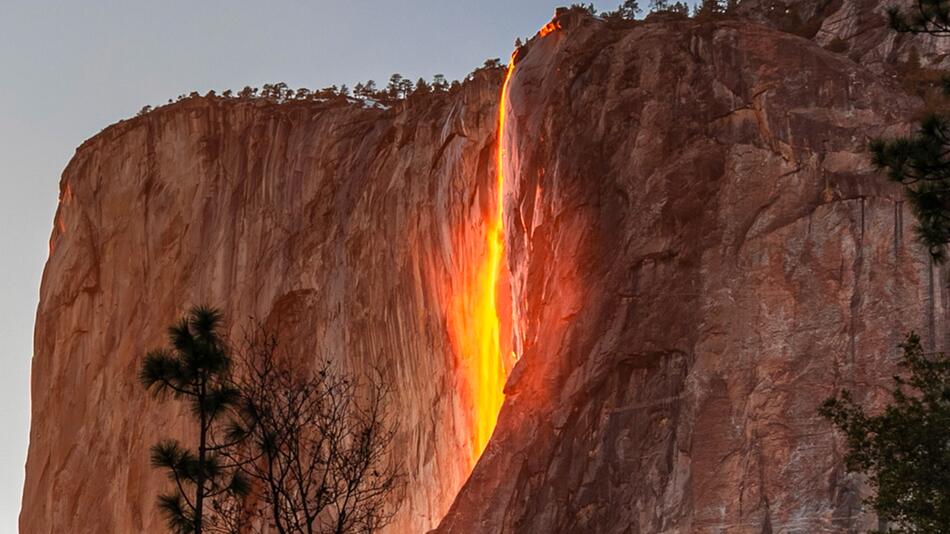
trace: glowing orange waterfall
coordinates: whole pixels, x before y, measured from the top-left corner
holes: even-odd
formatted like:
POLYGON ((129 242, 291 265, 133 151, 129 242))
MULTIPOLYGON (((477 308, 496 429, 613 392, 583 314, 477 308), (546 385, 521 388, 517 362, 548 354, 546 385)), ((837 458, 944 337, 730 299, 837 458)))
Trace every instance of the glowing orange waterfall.
POLYGON ((486 242, 473 278, 466 283, 462 293, 455 296, 452 308, 451 326, 456 346, 468 382, 473 412, 471 422, 471 464, 475 463, 484 450, 496 424, 498 415, 504 400, 503 388, 507 377, 507 358, 502 353, 503 343, 501 337, 502 327, 496 295, 498 289, 504 253, 503 225, 504 143, 507 87, 514 70, 514 60, 509 65, 500 100, 498 122, 497 165, 494 201, 487 224, 485 236, 486 242))

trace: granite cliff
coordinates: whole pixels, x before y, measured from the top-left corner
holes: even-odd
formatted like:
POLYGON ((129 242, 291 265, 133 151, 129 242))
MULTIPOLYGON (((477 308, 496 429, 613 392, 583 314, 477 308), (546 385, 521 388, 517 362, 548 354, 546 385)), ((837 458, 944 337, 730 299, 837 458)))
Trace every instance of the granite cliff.
POLYGON ((851 532, 874 522, 861 508, 861 481, 842 471, 842 447, 816 411, 820 401, 842 386, 857 389, 871 404, 882 393, 902 332, 921 327, 935 344, 945 321, 943 289, 913 239, 900 192, 870 170, 865 148, 868 137, 896 135, 914 105, 895 88, 841 54, 833 54, 800 37, 738 22, 704 23, 670 21, 614 30, 594 20, 578 19, 519 53, 508 96, 507 154, 506 223, 520 360, 509 379, 496 433, 439 532, 851 532))
POLYGON ((411 532, 436 526, 473 464, 471 394, 447 326, 448 310, 484 250, 483 219, 494 204, 493 139, 501 72, 485 72, 459 92, 412 100, 390 110, 305 102, 284 103, 193 98, 112 127, 82 145, 65 171, 36 322, 36 352, 33 368, 33 422, 21 530, 28 532, 108 532, 161 532, 164 526, 153 500, 166 481, 148 465, 148 447, 174 429, 166 410, 142 391, 135 378, 144 350, 165 345, 165 328, 193 303, 215 303, 230 320, 231 336, 238 339, 252 317, 278 331, 282 344, 315 359, 331 358, 354 373, 378 365, 395 388, 392 410, 401 420, 397 449, 409 474, 409 492, 393 530, 411 532))
POLYGON ((886 9, 893 5, 914 6, 911 2, 884 2, 880 0, 743 0, 737 9, 739 15, 753 21, 807 38, 830 50, 845 55, 852 60, 879 74, 885 75, 893 73, 894 67, 907 62, 914 56, 921 66, 943 69, 950 67, 950 41, 925 35, 902 34, 894 32, 888 27, 886 9))
POLYGON ((619 23, 570 14, 517 52, 507 81, 502 70, 483 70, 457 92, 411 98, 388 110, 322 103, 190 99, 111 127, 82 145, 65 171, 36 320, 31 441, 20 526, 23 532, 161 532, 162 520, 152 504, 165 479, 146 464, 149 444, 179 427, 135 383, 140 355, 163 341, 163 328, 193 302, 220 303, 236 336, 253 316, 273 326, 287 343, 356 372, 376 365, 394 386, 400 432, 394 448, 409 473, 407 492, 391 532, 853 532, 876 521, 861 506, 862 480, 843 471, 841 444, 815 410, 822 399, 844 385, 872 404, 881 398, 903 333, 916 328, 931 346, 943 348, 947 300, 942 277, 912 239, 912 219, 896 189, 868 167, 866 139, 905 132, 918 104, 888 77, 807 39, 746 21, 657 20, 619 23), (482 456, 479 420, 498 408, 481 392, 489 383, 468 351, 471 333, 496 337, 497 367, 509 373, 496 429, 482 456), (465 321, 488 301, 499 320, 490 328, 465 321), (492 251, 495 217, 503 218, 503 256, 492 251), (486 298, 485 266, 501 263, 486 298))

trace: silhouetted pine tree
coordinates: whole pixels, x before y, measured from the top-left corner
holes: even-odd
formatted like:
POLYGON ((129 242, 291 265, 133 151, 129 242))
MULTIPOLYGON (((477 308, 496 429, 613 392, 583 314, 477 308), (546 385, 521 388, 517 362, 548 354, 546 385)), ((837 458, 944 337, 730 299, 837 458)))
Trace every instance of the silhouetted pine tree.
POLYGON ((436 74, 433 78, 432 87, 434 91, 447 91, 449 87, 449 83, 448 82, 443 74, 436 74))
POLYGON ((679 1, 671 3, 667 0, 651 0, 650 9, 650 13, 669 13, 689 16, 689 7, 687 3, 679 1))
POLYGON ((619 6, 617 11, 622 18, 633 20, 642 11, 637 0, 626 0, 619 6))
POLYGON ((918 337, 912 333, 901 347, 903 351, 902 367, 908 372, 908 377, 894 377, 893 402, 877 415, 868 415, 847 390, 825 402, 820 412, 846 434, 848 446, 846 461, 849 470, 867 473, 875 494, 868 500, 882 520, 897 523, 886 532, 911 534, 946 532, 950 522, 950 440, 947 435, 950 424, 950 361, 942 354, 925 354, 918 337))
POLYGON ((904 10, 896 6, 891 7, 887 10, 890 26, 896 31, 906 33, 924 33, 934 35, 950 35, 950 3, 946 0, 918 0, 914 5, 915 7, 908 10, 904 10))
MULTIPOLYGON (((922 121, 917 133, 908 137, 889 140, 875 140, 871 144, 874 165, 886 170, 890 179, 904 185, 911 206, 917 218, 916 230, 920 241, 927 247, 935 262, 945 262, 947 244, 950 240, 950 124, 946 118, 936 114, 931 114, 922 121)), ((888 11, 891 27, 899 32, 938 35, 950 35, 950 0, 920 0, 913 9, 905 11, 895 7, 888 11)), ((950 80, 944 78, 945 93, 950 87, 950 80)))
POLYGON ((596 11, 593 3, 586 4, 582 3, 573 3, 568 9, 575 10, 580 10, 585 12, 592 16, 596 15, 596 11))
POLYGON ((390 78, 389 83, 386 90, 386 96, 394 99, 400 97, 400 90, 403 78, 400 74, 394 73, 390 78))
MULTIPOLYGON (((946 532, 950 521, 950 361, 945 354, 925 354, 917 336, 912 333, 902 345, 904 376, 896 377, 892 402, 875 415, 868 414, 846 390, 825 402, 819 413, 831 420, 847 437, 846 463, 849 470, 867 474, 875 492, 868 500, 882 521, 895 523, 883 526, 883 531, 908 534, 946 532)), ((944 262, 950 235, 950 125, 945 117, 933 113, 923 120, 916 134, 893 140, 875 140, 871 145, 874 165, 887 170, 889 178, 903 185, 917 220, 917 234, 935 262, 944 262)), ((890 24, 896 31, 950 36, 950 1, 921 0, 909 11, 889 9, 890 24)))
POLYGON ((699 18, 712 17, 723 14, 725 10, 725 8, 720 0, 701 0, 696 6, 693 16, 699 18))
POLYGON ((687 3, 678 1, 674 3, 668 8, 671 13, 687 16, 689 15, 689 7, 687 3))
POLYGON ((375 98, 378 96, 377 93, 376 84, 374 80, 368 80, 363 86, 363 96, 366 98, 375 98))
POLYGON ((430 93, 431 89, 429 85, 426 80, 420 77, 417 81, 414 87, 413 94, 417 94, 421 95, 430 93))
POLYGON ((399 97, 404 99, 408 97, 412 92, 414 88, 414 85, 411 80, 407 78, 403 78, 398 84, 397 89, 399 97))
POLYGON ((196 449, 187 448, 176 440, 165 440, 153 446, 151 454, 152 465, 166 470, 175 487, 171 492, 159 495, 158 502, 166 517, 169 528, 178 534, 231 531, 225 525, 227 518, 215 517, 207 505, 222 498, 240 498, 250 490, 247 481, 239 472, 226 466, 218 452, 224 446, 215 444, 218 423, 229 410, 238 405, 241 395, 229 379, 231 363, 227 347, 220 334, 221 314, 213 308, 193 307, 187 315, 169 329, 170 348, 152 351, 145 357, 139 377, 146 389, 160 396, 167 395, 187 403, 194 418, 197 440, 196 449))
POLYGON ((917 220, 916 231, 919 239, 928 249, 934 261, 943 262, 946 258, 946 246, 950 238, 950 152, 950 126, 944 117, 934 114, 927 117, 913 136, 891 140, 874 140, 871 145, 874 165, 887 170, 889 178, 904 185, 907 197, 917 220))

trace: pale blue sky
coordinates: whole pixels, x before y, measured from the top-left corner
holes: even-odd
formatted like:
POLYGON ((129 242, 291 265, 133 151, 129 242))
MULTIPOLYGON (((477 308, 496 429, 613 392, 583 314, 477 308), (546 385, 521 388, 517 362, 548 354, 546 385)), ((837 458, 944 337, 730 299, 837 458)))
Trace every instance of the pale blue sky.
MULTIPOLYGON (((489 57, 508 58, 515 37, 532 35, 563 2, 548 0, 410 0, 382 2, 377 0, 217 1, 82 1, 0 0, 0 283, 0 411, 6 436, 0 442, 0 532, 16 532, 29 425, 28 389, 33 327, 40 277, 48 251, 48 238, 57 201, 59 175, 79 144, 109 124, 135 114, 144 104, 159 104, 182 93, 233 88, 282 81, 293 87, 317 87, 372 79, 382 83, 395 71, 414 79, 442 73, 451 79, 462 77, 489 57)), ((600 9, 614 8, 617 2, 595 2, 600 9)))

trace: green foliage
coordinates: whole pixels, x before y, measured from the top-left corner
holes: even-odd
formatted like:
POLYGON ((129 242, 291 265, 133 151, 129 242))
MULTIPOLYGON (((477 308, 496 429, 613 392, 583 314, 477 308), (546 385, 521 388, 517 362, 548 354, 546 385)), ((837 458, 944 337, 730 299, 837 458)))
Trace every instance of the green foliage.
POLYGON ((945 114, 950 111, 946 97, 946 89, 947 77, 945 72, 940 69, 924 66, 918 48, 912 45, 907 52, 905 61, 896 64, 901 85, 908 93, 913 94, 923 99, 927 112, 945 114))
POLYGON ((393 98, 398 98, 400 94, 403 78, 400 74, 396 73, 391 75, 386 91, 388 97, 393 98))
POLYGON ((213 308, 193 307, 187 315, 169 329, 169 348, 149 352, 142 363, 139 378, 144 387, 158 396, 168 396, 187 403, 195 420, 197 443, 195 451, 174 440, 165 440, 153 446, 150 460, 154 467, 165 470, 175 486, 173 490, 160 496, 157 502, 166 518, 169 527, 174 533, 230 532, 229 523, 233 518, 216 516, 209 511, 205 502, 228 498, 238 499, 247 494, 249 487, 245 477, 223 461, 218 452, 227 447, 217 443, 218 423, 224 415, 240 404, 241 395, 230 379, 231 360, 225 343, 220 333, 222 315, 213 308))
POLYGON ((686 16, 689 16, 689 5, 685 2, 677 1, 672 3, 667 0, 651 0, 650 13, 668 13, 686 16))
MULTIPOLYGON (((739 5, 739 0, 701 0, 693 7, 692 16, 698 19, 707 19, 713 17, 725 15, 736 15, 739 5)), ((634 20, 643 12, 638 0, 624 0, 615 10, 602 12, 601 16, 610 20, 634 20)), ((667 0, 650 0, 649 7, 649 13, 669 13, 688 16, 690 12, 688 3, 681 1, 671 2, 667 0)))
POLYGON ((942 116, 930 115, 922 123, 917 133, 911 136, 892 140, 873 140, 870 146, 874 165, 885 170, 890 179, 903 185, 917 220, 916 231, 919 239, 928 249, 934 261, 943 263, 947 256, 946 246, 950 238, 950 125, 942 116))
POLYGON ((417 81, 413 90, 413 94, 427 94, 431 92, 431 87, 426 81, 426 80, 420 77, 417 81))
POLYGON ((625 0, 618 8, 617 10, 621 17, 631 20, 641 13, 641 8, 636 0, 625 0))
POLYGON ((449 84, 446 78, 443 74, 437 74, 433 76, 432 87, 433 91, 444 92, 449 89, 449 84))
MULTIPOLYGON (((896 523, 888 532, 913 533, 946 532, 950 521, 950 360, 943 354, 925 354, 917 336, 912 333, 902 345, 904 376, 896 376, 892 402, 878 415, 868 415, 846 390, 825 402, 820 412, 846 434, 848 445, 847 464, 848 470, 866 473, 876 493, 868 500, 882 520, 896 523)), ((917 220, 916 232, 935 262, 946 261, 950 232, 950 122, 932 111, 921 123, 917 132, 911 136, 890 140, 874 140, 870 146, 874 165, 886 171, 890 179, 903 185, 917 220)), ((891 27, 900 32, 950 35, 950 1, 919 0, 911 9, 890 8, 888 12, 891 27)), ((902 69, 905 87, 927 98, 937 91, 937 72, 922 68, 917 48, 912 48, 902 69)))
POLYGON ((583 11, 587 13, 592 16, 596 15, 596 11, 593 3, 586 4, 580 3, 572 3, 569 8, 571 10, 578 10, 583 11))
MULTIPOLYGON (((299 88, 293 89, 283 82, 267 84, 260 88, 245 86, 241 91, 226 90, 219 94, 212 90, 205 95, 206 98, 219 98, 227 100, 265 100, 280 104, 289 102, 360 103, 366 104, 365 100, 373 100, 379 103, 388 104, 417 95, 427 94, 435 92, 449 92, 451 88, 459 85, 457 81, 449 83, 442 74, 435 75, 431 84, 422 81, 429 90, 418 91, 419 85, 397 73, 393 75, 385 88, 379 90, 373 80, 356 84, 352 90, 345 85, 338 86, 334 85, 320 89, 299 88)), ((187 95, 182 94, 173 99, 168 99, 168 105, 188 99, 202 97, 196 91, 187 95)), ((140 109, 136 116, 141 117, 163 106, 154 107, 147 105, 140 109)))
POLYGON ((612 19, 616 18, 628 20, 634 20, 642 11, 637 0, 625 0, 613 11, 607 11, 601 14, 602 16, 608 19, 612 19))
MULTIPOLYGON (((504 70, 508 67, 502 64, 500 58, 489 58, 483 62, 482 66, 478 67, 464 77, 464 81, 469 82, 473 80, 481 73, 487 71, 504 70)), ((453 93, 459 90, 462 87, 458 81, 453 81, 451 85, 448 86, 448 92, 453 93)))
POLYGON ((409 94, 406 90, 406 84, 409 84, 409 89, 411 92, 411 82, 398 73, 392 74, 384 92, 381 96, 387 100, 396 100, 405 98, 409 94))
POLYGON ((724 14, 726 7, 720 0, 701 0, 696 5, 694 12, 694 17, 699 19, 716 17, 724 14))
MULTIPOLYGON (((950 239, 950 159, 947 154, 950 147, 950 122, 933 110, 943 110, 947 107, 934 102, 934 95, 939 85, 945 94, 949 85, 945 75, 931 69, 922 69, 918 50, 912 48, 902 69, 905 88, 924 97, 931 111, 914 135, 892 140, 876 140, 871 143, 874 164, 888 173, 889 178, 903 185, 918 222, 916 228, 918 238, 928 249, 934 261, 943 263, 947 257, 947 244, 950 239)), ((888 11, 889 21, 892 28, 899 32, 950 35, 950 0, 919 0, 910 8, 891 7, 888 11)))
POLYGON ((889 7, 887 11, 890 26, 898 32, 915 33, 926 33, 934 35, 950 35, 950 0, 919 0, 914 3, 912 8, 906 10, 896 6, 889 7))
POLYGON ((901 346, 903 350, 902 366, 907 375, 894 377, 893 402, 878 415, 868 415, 847 390, 827 400, 820 409, 820 414, 831 420, 846 436, 848 447, 846 465, 850 471, 867 473, 870 483, 877 493, 869 500, 881 519, 897 524, 889 532, 912 534, 946 532, 950 521, 950 360, 943 354, 928 354, 923 351, 918 337, 912 333, 901 346))
MULTIPOLYGON (((810 39, 814 37, 821 27, 824 17, 821 10, 807 18, 803 16, 801 6, 796 2, 789 0, 769 0, 763 4, 765 8, 764 14, 773 26, 783 31, 810 39)), ((725 13, 734 14, 738 8, 739 2, 726 2, 725 13)), ((825 7, 831 3, 824 3, 825 7)))
MULTIPOLYGON (((294 366, 288 357, 278 355, 276 338, 262 330, 258 337, 250 336, 235 374, 240 380, 232 380, 232 356, 222 333, 221 313, 212 308, 196 307, 169 329, 169 347, 149 352, 142 363, 139 377, 146 390, 187 403, 195 422, 196 445, 192 449, 173 439, 165 439, 151 447, 151 465, 166 472, 173 487, 157 498, 168 528, 176 534, 235 534, 247 532, 247 517, 267 518, 269 527, 280 533, 335 533, 374 532, 389 522, 396 511, 389 496, 402 489, 403 477, 399 463, 390 457, 389 447, 396 433, 386 409, 389 389, 382 384, 381 372, 364 386, 358 381, 332 372, 329 363, 312 373, 294 366)), ((394 76, 392 86, 398 91, 405 80, 394 76)), ((282 92, 286 88, 269 86, 267 92, 282 92)), ((426 83, 420 79, 418 91, 428 91, 426 83)))

